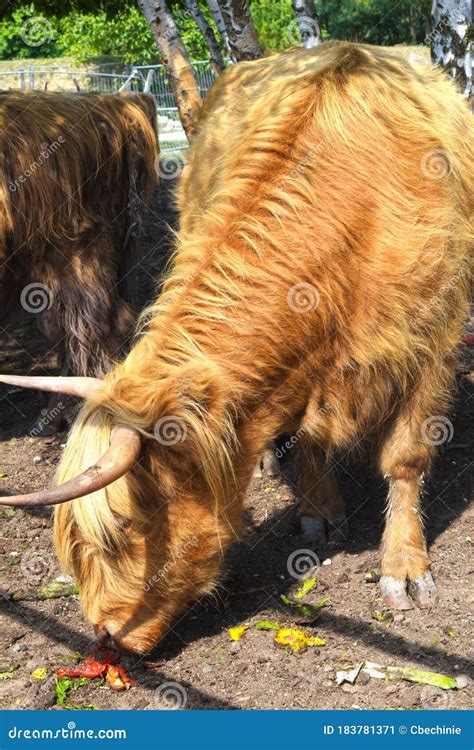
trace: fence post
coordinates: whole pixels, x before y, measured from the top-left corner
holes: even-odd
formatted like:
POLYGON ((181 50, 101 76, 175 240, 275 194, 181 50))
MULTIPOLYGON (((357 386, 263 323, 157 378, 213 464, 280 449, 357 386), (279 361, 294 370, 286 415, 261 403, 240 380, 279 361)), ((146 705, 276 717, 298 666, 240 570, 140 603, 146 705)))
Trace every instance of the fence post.
POLYGON ((35 82, 35 80, 34 69, 32 65, 30 65, 29 70, 29 86, 30 90, 34 90, 35 82))
POLYGON ((25 72, 23 68, 19 71, 20 75, 20 89, 25 91, 26 87, 25 72))
POLYGON ((150 93, 154 78, 155 73, 153 68, 150 68, 147 73, 147 74, 143 90, 144 93, 150 93))

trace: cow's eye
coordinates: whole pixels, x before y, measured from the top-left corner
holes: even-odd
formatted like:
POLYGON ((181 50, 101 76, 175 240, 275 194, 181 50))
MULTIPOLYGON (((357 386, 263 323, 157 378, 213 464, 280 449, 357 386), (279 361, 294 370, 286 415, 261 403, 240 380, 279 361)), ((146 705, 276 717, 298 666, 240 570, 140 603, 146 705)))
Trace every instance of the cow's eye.
POLYGON ((118 515, 114 513, 115 522, 120 530, 121 531, 127 532, 131 529, 132 525, 132 519, 128 518, 118 515))

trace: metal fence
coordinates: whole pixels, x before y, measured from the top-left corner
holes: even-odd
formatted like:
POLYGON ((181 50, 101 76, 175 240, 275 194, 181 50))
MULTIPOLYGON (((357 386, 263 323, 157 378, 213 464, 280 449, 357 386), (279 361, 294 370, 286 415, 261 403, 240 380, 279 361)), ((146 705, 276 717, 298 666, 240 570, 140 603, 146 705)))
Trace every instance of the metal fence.
MULTIPOLYGON (((81 69, 74 69, 70 67, 52 66, 30 66, 7 71, 0 71, 0 89, 97 92, 106 94, 126 90, 150 92, 154 97, 157 105, 160 145, 162 151, 173 151, 187 147, 187 140, 181 125, 175 100, 163 65, 129 66, 125 68, 114 63, 107 63, 101 66, 109 70, 81 69)), ((192 65, 203 99, 216 76, 208 61, 195 61, 192 65)))

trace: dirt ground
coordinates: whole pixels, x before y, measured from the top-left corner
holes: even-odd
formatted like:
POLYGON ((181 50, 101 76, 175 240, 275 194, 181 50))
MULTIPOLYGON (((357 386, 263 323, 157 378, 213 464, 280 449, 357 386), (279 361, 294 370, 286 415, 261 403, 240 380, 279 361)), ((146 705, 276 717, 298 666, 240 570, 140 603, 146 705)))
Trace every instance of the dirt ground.
MULTIPOLYGON (((322 564, 316 571, 317 584, 300 602, 316 604, 329 597, 314 624, 301 626, 307 634, 325 639, 325 645, 292 655, 273 644, 275 632, 252 628, 263 619, 294 627, 294 610, 283 603, 280 595, 292 596, 302 584, 289 573, 289 556, 308 547, 300 535, 296 510, 292 450, 285 451, 282 477, 255 479, 247 495, 245 533, 227 557, 223 582, 218 595, 193 605, 150 656, 123 655, 121 662, 139 685, 121 694, 94 680, 79 688, 69 697, 77 706, 110 709, 204 708, 209 709, 394 709, 437 708, 466 709, 472 707, 471 652, 473 636, 469 620, 474 569, 471 554, 474 537, 473 518, 468 505, 471 493, 474 392, 472 349, 465 347, 455 402, 449 418, 454 429, 443 445, 424 498, 429 546, 441 604, 433 611, 414 609, 387 621, 377 585, 366 581, 367 572, 377 568, 386 483, 369 468, 364 457, 355 462, 343 455, 337 458, 337 471, 347 503, 351 529, 348 542, 315 550, 322 564), (447 691, 398 679, 380 680, 361 672, 354 684, 336 685, 336 671, 368 661, 383 665, 414 666, 459 678, 459 689, 447 691), (242 625, 251 625, 239 642, 231 641, 227 628, 242 625), (381 622, 373 617, 376 611, 382 611, 381 622)), ((59 709, 53 671, 60 666, 69 667, 93 648, 93 631, 81 614, 78 598, 63 579, 53 551, 51 513, 49 509, 2 510, 0 516, 0 708, 59 709), (45 585, 58 582, 65 591, 54 599, 45 585), (40 680, 31 674, 44 667, 40 680)), ((46 403, 43 395, 34 392, 2 388, 0 394, 0 488, 4 494, 37 489, 51 483, 67 434, 33 436, 31 429, 46 403)), ((51 354, 31 315, 0 331, 0 368, 6 372, 43 374, 55 368, 51 354)), ((167 249, 163 218, 173 220, 167 195, 157 196, 147 220, 144 259, 138 271, 140 284, 150 297, 167 249)))

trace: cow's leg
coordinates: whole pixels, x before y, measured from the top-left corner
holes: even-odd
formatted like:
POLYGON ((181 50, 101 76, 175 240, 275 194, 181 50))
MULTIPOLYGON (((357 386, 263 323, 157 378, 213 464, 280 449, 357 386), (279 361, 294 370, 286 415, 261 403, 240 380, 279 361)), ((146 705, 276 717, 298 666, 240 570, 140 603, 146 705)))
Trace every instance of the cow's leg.
POLYGON ((260 457, 258 462, 254 470, 253 475, 254 478, 261 478, 265 475, 272 477, 277 477, 280 473, 280 463, 276 453, 278 448, 273 440, 268 443, 268 444, 260 457))
POLYGON ((381 580, 380 585, 384 600, 391 607, 397 609, 408 609, 413 607, 407 591, 420 607, 430 607, 437 603, 437 592, 430 570, 430 564, 424 535, 420 505, 420 497, 424 474, 429 470, 433 445, 424 427, 429 424, 426 410, 420 409, 420 404, 413 401, 396 419, 388 435, 383 442, 380 455, 380 467, 384 475, 388 478, 389 488, 385 529, 382 542, 381 580))
POLYGON ((342 541, 348 537, 348 525, 345 513, 344 503, 333 471, 326 462, 324 452, 310 440, 302 439, 299 445, 299 453, 300 459, 298 485, 300 497, 299 511, 301 527, 303 535, 309 542, 318 543, 324 543, 328 541, 342 541))
MULTIPOLYGON (((68 428, 67 413, 68 404, 71 403, 71 398, 59 393, 50 393, 46 402, 46 407, 42 409, 40 414, 29 432, 32 437, 45 437, 53 435, 63 431, 68 428)), ((60 371, 59 375, 64 377, 70 374, 63 350, 58 353, 58 363, 60 367, 60 371)))
MULTIPOLYGON (((50 435, 63 431, 68 428, 67 413, 68 404, 71 403, 71 399, 63 394, 51 393, 46 409, 47 413, 47 422, 43 434, 50 435)), ((60 376, 66 377, 71 374, 68 364, 67 357, 61 345, 58 354, 58 363, 60 367, 60 376)))

